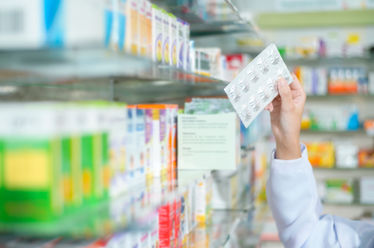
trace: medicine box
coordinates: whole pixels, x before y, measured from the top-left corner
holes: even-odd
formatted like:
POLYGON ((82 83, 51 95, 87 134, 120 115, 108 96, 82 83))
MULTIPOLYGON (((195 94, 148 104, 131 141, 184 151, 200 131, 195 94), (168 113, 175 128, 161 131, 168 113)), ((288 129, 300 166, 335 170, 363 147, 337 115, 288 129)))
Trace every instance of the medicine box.
POLYGON ((105 28, 105 23, 103 11, 104 7, 104 1, 98 0, 87 1, 85 0, 63 0, 59 1, 49 0, 8 0, 0 2, 2 26, 5 27, 0 30, 0 48, 7 49, 21 48, 28 49, 33 49, 50 47, 55 48, 101 44, 104 36, 105 28))
POLYGON ((235 113, 227 113, 223 114, 178 114, 178 168, 184 170, 235 170, 240 160, 240 123, 235 113))

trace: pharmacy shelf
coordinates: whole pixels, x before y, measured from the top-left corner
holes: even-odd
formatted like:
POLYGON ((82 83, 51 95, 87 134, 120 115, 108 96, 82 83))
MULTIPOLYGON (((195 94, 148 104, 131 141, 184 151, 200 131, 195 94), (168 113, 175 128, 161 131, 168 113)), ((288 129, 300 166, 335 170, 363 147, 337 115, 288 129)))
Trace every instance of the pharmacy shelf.
POLYGON ((356 57, 330 57, 298 58, 284 58, 285 63, 288 65, 302 65, 319 66, 324 65, 331 66, 348 65, 346 66, 363 65, 370 65, 374 64, 374 56, 371 56, 367 54, 359 57, 355 56, 356 57))
POLYGON ((354 172, 366 173, 370 172, 374 173, 374 167, 372 168, 366 168, 362 167, 352 168, 347 168, 335 166, 336 167, 331 168, 315 167, 312 168, 316 171, 327 172, 331 171, 333 173, 338 171, 341 172, 351 173, 354 172))
POLYGON ((250 25, 245 23, 241 23, 238 19, 228 19, 236 16, 233 14, 226 16, 230 17, 224 19, 217 16, 212 16, 207 13, 203 14, 196 8, 201 8, 201 6, 194 6, 190 7, 186 5, 176 5, 176 0, 153 0, 156 4, 172 13, 179 18, 186 21, 190 24, 190 33, 191 37, 195 37, 213 35, 224 35, 236 33, 251 33, 255 32, 250 25))
POLYGON ((360 10, 329 11, 307 12, 302 12, 292 13, 288 12, 282 13, 261 13, 256 17, 256 21, 260 28, 269 29, 294 28, 320 27, 341 26, 345 27, 350 26, 350 27, 357 26, 369 26, 374 24, 374 10, 370 9, 362 9, 360 10))
POLYGON ((308 95, 307 97, 307 101, 350 101, 348 102, 355 101, 353 102, 360 101, 374 101, 374 95, 368 94, 331 94, 327 95, 308 95))
POLYGON ((70 49, 68 50, 7 51, 0 51, 0 99, 7 100, 27 101, 32 100, 89 100, 96 99, 122 101, 131 103, 165 101, 195 96, 209 96, 224 95, 223 89, 227 82, 213 78, 154 63, 148 59, 121 53, 108 51, 104 49, 70 49))
POLYGON ((362 219, 366 217, 372 219, 372 217, 374 213, 374 205, 368 206, 370 205, 352 204, 342 204, 327 203, 323 204, 323 213, 331 214, 336 216, 340 216, 345 218, 354 219, 362 219))
POLYGON ((255 207, 252 203, 250 192, 247 190, 242 195, 236 208, 231 210, 213 210, 211 217, 212 221, 206 225, 196 227, 189 235, 190 241, 189 245, 196 247, 258 247, 263 217, 264 210, 263 208, 259 209, 255 207))
POLYGON ((168 201, 176 193, 175 190, 171 190, 167 187, 161 188, 154 188, 146 190, 139 188, 135 188, 128 192, 111 200, 101 202, 91 206, 86 206, 83 211, 67 215, 58 220, 41 223, 28 223, 8 224, 0 223, 0 233, 4 234, 38 238, 56 237, 83 238, 104 237, 115 232, 134 231, 147 230, 151 216, 156 213, 157 207, 164 202, 168 201), (145 203, 148 199, 150 201, 145 203))
POLYGON ((262 232, 263 232, 265 221, 270 211, 267 205, 263 203, 259 204, 255 204, 255 208, 246 214, 243 214, 229 238, 225 244, 225 247, 259 247, 262 232))
POLYGON ((309 130, 303 129, 302 131, 301 129, 301 134, 310 135, 349 135, 367 135, 364 129, 352 130, 353 131, 347 130, 309 130))
POLYGON ((330 207, 351 207, 364 208, 368 208, 374 210, 374 204, 370 204, 354 203, 344 203, 324 202, 323 205, 330 207))
MULTIPOLYGON (((129 189, 124 193, 109 200, 104 201, 91 206, 87 206, 83 211, 67 215, 58 220, 42 223, 22 223, 9 225, 9 224, 0 223, 0 234, 10 236, 14 235, 27 237, 40 238, 62 237, 83 239, 102 238, 114 233, 118 233, 134 231, 147 231, 150 227, 150 222, 157 212, 159 207, 167 203, 172 201, 182 194, 188 185, 210 175, 211 171, 187 171, 179 170, 178 173, 179 180, 177 185, 163 184, 165 185, 153 184, 148 187, 140 186, 129 189)), ((158 178, 154 178, 154 181, 161 180, 158 178)))
POLYGON ((374 168, 313 168, 315 177, 320 180, 331 179, 335 178, 338 179, 351 179, 360 178, 364 176, 369 176, 374 177, 374 168))
POLYGON ((200 36, 215 35, 219 35, 224 34, 224 35, 236 33, 255 33, 255 32, 248 24, 240 23, 239 22, 234 20, 235 21, 214 21, 197 24, 191 24, 191 36, 194 37, 200 36))

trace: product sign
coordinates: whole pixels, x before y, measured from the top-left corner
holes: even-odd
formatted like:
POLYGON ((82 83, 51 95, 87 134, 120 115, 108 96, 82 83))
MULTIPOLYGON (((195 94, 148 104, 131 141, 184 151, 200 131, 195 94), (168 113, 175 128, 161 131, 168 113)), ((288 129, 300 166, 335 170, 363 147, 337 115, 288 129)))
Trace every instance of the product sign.
POLYGON ((229 113, 227 114, 195 115, 184 114, 178 115, 178 168, 184 170, 216 170, 235 170, 237 165, 236 155, 239 153, 236 140, 237 125, 236 124, 238 120, 234 113, 229 113))

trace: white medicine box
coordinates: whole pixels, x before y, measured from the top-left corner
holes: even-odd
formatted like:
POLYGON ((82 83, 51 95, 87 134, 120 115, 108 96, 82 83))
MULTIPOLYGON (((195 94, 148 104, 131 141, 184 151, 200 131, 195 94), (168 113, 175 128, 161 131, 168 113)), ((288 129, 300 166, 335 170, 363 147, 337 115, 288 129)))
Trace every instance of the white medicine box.
POLYGON ((236 113, 225 113, 223 114, 182 114, 178 115, 178 168, 182 170, 235 170, 240 162, 240 123, 236 113))
POLYGON ((104 37, 104 11, 105 1, 99 0, 63 0, 59 1, 53 0, 0 0, 0 49, 33 49, 51 47, 56 48, 87 45, 95 45, 103 43, 104 37))

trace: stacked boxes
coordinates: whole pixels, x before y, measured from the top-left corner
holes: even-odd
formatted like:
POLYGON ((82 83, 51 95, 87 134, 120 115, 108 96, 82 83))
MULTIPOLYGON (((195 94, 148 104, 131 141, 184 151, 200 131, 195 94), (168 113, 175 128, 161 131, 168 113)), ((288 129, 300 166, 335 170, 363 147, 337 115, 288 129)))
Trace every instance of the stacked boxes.
POLYGON ((0 222, 43 222, 57 220, 67 214, 82 210, 86 206, 95 205, 102 201, 108 201, 109 197, 113 199, 135 187, 145 188, 147 176, 150 184, 156 177, 155 184, 171 184, 175 179, 176 153, 176 122, 177 106, 164 104, 152 105, 126 106, 122 104, 112 104, 104 102, 89 102, 77 104, 38 103, 25 105, 17 104, 5 104, 0 106, 0 111, 3 118, 0 128, 0 222))
POLYGON ((339 94, 370 94, 370 83, 368 79, 368 74, 367 70, 363 67, 342 67, 320 68, 316 68, 305 66, 297 66, 294 68, 294 72, 304 87, 305 91, 307 95, 316 95, 339 94))
POLYGON ((188 23, 179 19, 147 0, 136 1, 134 0, 114 0, 107 1, 104 9, 105 23, 105 44, 113 50, 125 51, 130 54, 138 55, 150 58, 155 62, 180 68, 186 70, 192 70, 189 48, 190 27, 188 23))
POLYGON ((0 47, 3 49, 28 49, 73 47, 85 45, 100 44, 105 34, 104 21, 104 16, 110 23, 112 19, 108 13, 111 8, 104 6, 105 1, 97 0, 88 1, 82 0, 72 0, 50 1, 35 0, 29 1, 13 0, 15 1, 1 1, 0 6, 2 17, 2 28, 0 31, 0 47), (102 14, 105 7, 105 15, 102 14))
POLYGON ((0 218, 5 222, 15 221, 20 222, 49 221, 55 219, 63 214, 64 210, 63 205, 62 171, 61 160, 61 141, 59 137, 60 127, 58 121, 61 113, 54 112, 52 108, 39 108, 35 106, 30 106, 25 109, 21 109, 15 105, 3 105, 0 110, 2 117, 1 131, 2 155, 1 195, 0 218))

